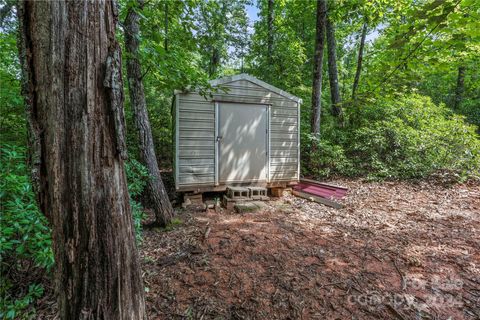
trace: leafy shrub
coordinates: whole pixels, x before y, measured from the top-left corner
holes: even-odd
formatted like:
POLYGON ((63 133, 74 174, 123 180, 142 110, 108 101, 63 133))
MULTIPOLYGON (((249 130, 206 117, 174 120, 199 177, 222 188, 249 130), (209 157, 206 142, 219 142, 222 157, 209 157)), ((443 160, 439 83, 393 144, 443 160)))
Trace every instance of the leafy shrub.
POLYGON ((149 178, 148 172, 145 166, 144 166, 135 159, 130 159, 125 163, 125 167, 127 179, 128 188, 130 197, 130 201, 136 234, 137 241, 141 241, 141 221, 145 218, 145 214, 142 205, 138 199, 144 191, 146 185, 149 178))
POLYGON ((480 142, 475 132, 475 126, 466 124, 463 117, 453 114, 443 105, 434 105, 429 97, 413 94, 396 100, 385 99, 375 104, 361 108, 357 112, 357 118, 362 119, 361 125, 353 130, 349 152, 360 172, 372 177, 385 178, 417 178, 427 176, 438 170, 444 169, 451 170, 461 173, 463 177, 478 175, 480 166, 480 142))
POLYGON ((351 160, 345 153, 344 147, 340 144, 334 144, 331 139, 323 138, 317 139, 311 136, 307 136, 310 141, 309 145, 311 146, 316 145, 316 149, 310 148, 309 155, 310 159, 311 171, 307 173, 314 176, 329 177, 334 174, 351 175, 353 174, 355 169, 351 160))
MULTIPOLYGON (((23 147, 4 145, 0 149, 0 289, 0 319, 34 318, 35 312, 32 306, 34 301, 43 295, 43 288, 39 282, 47 271, 51 269, 54 263, 52 248, 51 232, 46 219, 37 207, 34 193, 32 189, 26 163, 26 151, 23 147)), ((137 238, 140 239, 141 223, 143 216, 143 209, 139 203, 133 199, 142 193, 148 178, 147 169, 135 160, 130 160, 126 165, 127 179, 137 238)))
POLYGON ((42 295, 43 289, 37 282, 42 276, 42 270, 52 268, 54 261, 51 245, 51 234, 45 217, 41 214, 36 205, 34 192, 32 190, 25 161, 25 148, 5 145, 0 149, 0 257, 0 313, 0 318, 13 319, 23 314, 32 301, 42 295))
POLYGON ((462 116, 455 115, 443 105, 435 105, 430 98, 416 94, 406 96, 385 97, 372 103, 346 109, 346 117, 350 120, 344 128, 325 128, 319 143, 319 149, 314 155, 310 155, 312 166, 311 173, 318 176, 328 176, 332 174, 338 174, 350 176, 366 176, 373 179, 405 179, 426 177, 439 170, 455 171, 462 178, 480 175, 480 143, 475 126, 467 124, 462 116))

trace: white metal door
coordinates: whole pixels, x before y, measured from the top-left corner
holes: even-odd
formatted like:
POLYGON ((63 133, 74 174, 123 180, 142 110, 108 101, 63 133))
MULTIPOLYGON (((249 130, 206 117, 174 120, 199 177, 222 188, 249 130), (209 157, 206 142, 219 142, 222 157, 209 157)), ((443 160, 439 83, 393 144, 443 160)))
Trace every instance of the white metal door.
POLYGON ((223 103, 218 103, 218 113, 217 117, 218 125, 217 134, 218 152, 218 183, 262 182, 267 180, 267 136, 268 106, 255 104, 223 103))

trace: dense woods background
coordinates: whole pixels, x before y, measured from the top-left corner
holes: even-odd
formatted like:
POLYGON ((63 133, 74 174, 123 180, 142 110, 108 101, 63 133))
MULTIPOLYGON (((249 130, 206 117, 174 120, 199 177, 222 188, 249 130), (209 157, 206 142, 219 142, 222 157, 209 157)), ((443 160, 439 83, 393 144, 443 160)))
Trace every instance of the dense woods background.
MULTIPOLYGON (((173 90, 197 86, 208 92, 208 80, 222 76, 245 72, 302 98, 302 173, 320 179, 336 175, 376 179, 419 179, 442 174, 453 181, 478 178, 480 167, 480 141, 478 136, 480 121, 480 2, 473 0, 396 1, 391 0, 347 1, 225 0, 141 1, 119 1, 120 16, 117 37, 123 47, 124 62, 133 57, 125 47, 125 39, 132 37, 139 41, 138 56, 155 151, 160 168, 169 170, 172 158, 171 101, 173 90), (130 34, 126 24, 128 11, 138 14, 139 34, 130 34), (312 120, 312 105, 319 108, 319 131, 312 120), (311 95, 315 75, 318 93, 311 95)), ((16 1, 4 0, 0 2, 0 128, 1 132, 0 191, 1 224, 0 229, 0 284, 0 318, 9 318, 34 316, 34 301, 42 296, 47 272, 53 265, 50 231, 45 217, 39 213, 31 187, 26 159, 27 131, 23 100, 20 88, 20 68, 18 59, 16 1)), ((128 159, 126 170, 139 243, 141 243, 140 222, 143 215, 140 200, 149 178, 141 156, 133 109, 127 96, 126 109, 128 159)), ((125 94, 129 92, 125 79, 125 94)))

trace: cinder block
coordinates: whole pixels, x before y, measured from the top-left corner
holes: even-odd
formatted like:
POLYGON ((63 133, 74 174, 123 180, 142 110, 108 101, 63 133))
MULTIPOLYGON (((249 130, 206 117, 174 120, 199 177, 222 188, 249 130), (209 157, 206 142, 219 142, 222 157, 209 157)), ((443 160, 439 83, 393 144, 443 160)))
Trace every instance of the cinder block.
POLYGON ((235 200, 239 200, 248 199, 249 197, 249 192, 250 192, 248 188, 240 187, 228 187, 227 190, 227 194, 230 199, 235 200))
POLYGON ((244 202, 236 203, 234 206, 235 211, 238 213, 255 212, 262 209, 266 206, 263 202, 259 201, 252 201, 250 202, 244 202))
POLYGON ((236 204, 235 200, 234 200, 230 198, 225 195, 224 195, 222 199, 222 205, 228 210, 233 210, 234 208, 235 202, 236 204))
POLYGON ((257 200, 264 200, 265 197, 267 197, 267 189, 262 187, 248 187, 249 191, 249 195, 252 199, 257 200))

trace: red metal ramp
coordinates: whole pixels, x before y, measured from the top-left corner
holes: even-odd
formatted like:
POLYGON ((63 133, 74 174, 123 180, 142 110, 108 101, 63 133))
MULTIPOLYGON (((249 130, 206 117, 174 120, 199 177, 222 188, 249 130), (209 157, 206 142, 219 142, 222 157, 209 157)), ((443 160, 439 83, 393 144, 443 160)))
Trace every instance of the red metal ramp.
POLYGON ((319 182, 314 180, 306 179, 300 179, 299 183, 293 187, 293 194, 300 197, 308 199, 331 206, 337 208, 341 208, 344 206, 336 202, 332 199, 339 200, 344 198, 349 188, 319 182))

